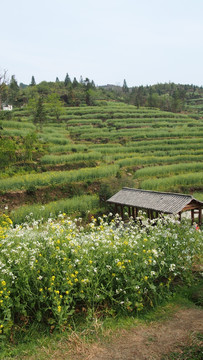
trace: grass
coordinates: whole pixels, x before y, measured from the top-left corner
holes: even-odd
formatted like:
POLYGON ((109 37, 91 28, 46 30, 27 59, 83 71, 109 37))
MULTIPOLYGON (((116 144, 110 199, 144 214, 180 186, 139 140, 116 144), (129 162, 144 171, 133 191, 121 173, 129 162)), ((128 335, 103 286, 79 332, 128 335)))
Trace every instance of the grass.
MULTIPOLYGON (((71 353, 77 352, 77 349, 84 351, 90 347, 92 343, 100 344, 103 343, 110 343, 114 336, 124 330, 126 332, 140 325, 144 325, 148 326, 153 322, 163 322, 171 319, 176 312, 181 309, 186 309, 195 308, 194 303, 190 301, 191 289, 187 287, 183 288, 179 288, 175 296, 161 303, 154 308, 141 315, 135 317, 130 315, 126 316, 119 315, 115 316, 107 316, 104 318, 94 318, 84 325, 84 323, 75 324, 75 327, 68 329, 62 332, 56 331, 50 332, 46 326, 42 326, 37 323, 28 328, 22 323, 13 334, 10 342, 4 341, 1 343, 0 354, 0 360, 19 360, 23 359, 42 360, 53 359, 54 354, 59 354, 61 359, 72 360, 71 353)), ((202 360, 203 344, 202 346, 203 338, 201 333, 192 333, 190 346, 181 346, 181 351, 169 353, 164 355, 161 360, 202 360)), ((202 282, 196 278, 195 291, 202 287, 202 282)))
POLYGON ((202 360, 203 356, 203 334, 199 333, 192 335, 191 344, 188 346, 182 346, 178 352, 173 352, 164 356, 161 360, 202 360))
POLYGON ((38 220, 42 218, 45 222, 50 216, 56 218, 59 214, 64 212, 70 215, 74 214, 83 215, 89 211, 96 211, 99 207, 99 200, 97 195, 82 195, 80 196, 76 196, 72 198, 64 199, 50 202, 44 205, 41 204, 27 205, 22 206, 17 209, 12 211, 10 215, 12 220, 14 224, 19 224, 23 222, 27 219, 28 220, 32 219, 38 220))

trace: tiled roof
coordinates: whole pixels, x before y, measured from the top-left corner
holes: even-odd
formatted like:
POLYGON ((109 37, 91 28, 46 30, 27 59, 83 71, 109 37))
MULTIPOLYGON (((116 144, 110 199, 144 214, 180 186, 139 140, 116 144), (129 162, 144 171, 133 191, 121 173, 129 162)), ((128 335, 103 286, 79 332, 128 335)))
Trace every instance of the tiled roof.
POLYGON ((176 214, 185 208, 189 204, 195 202, 198 208, 199 206, 203 207, 203 202, 196 200, 190 195, 188 195, 173 193, 160 192, 137 189, 128 188, 124 187, 124 188, 107 200, 107 202, 112 203, 123 205, 136 207, 140 209, 148 209, 171 214, 176 214))

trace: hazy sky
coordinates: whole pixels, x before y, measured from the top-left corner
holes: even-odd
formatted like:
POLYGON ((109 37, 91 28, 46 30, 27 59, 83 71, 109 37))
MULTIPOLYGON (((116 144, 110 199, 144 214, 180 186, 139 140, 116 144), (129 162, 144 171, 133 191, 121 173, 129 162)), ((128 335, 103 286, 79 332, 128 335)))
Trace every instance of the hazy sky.
POLYGON ((125 78, 129 86, 146 85, 169 82, 188 84, 203 85, 203 0, 70 0, 1 0, 0 40, 1 44, 0 69, 7 69, 9 77, 14 74, 18 82, 29 84, 33 74, 37 83, 44 81, 55 81, 56 77, 63 81, 67 72, 72 80, 74 76, 79 80, 81 75, 95 81, 95 85, 112 84, 122 84, 125 78))

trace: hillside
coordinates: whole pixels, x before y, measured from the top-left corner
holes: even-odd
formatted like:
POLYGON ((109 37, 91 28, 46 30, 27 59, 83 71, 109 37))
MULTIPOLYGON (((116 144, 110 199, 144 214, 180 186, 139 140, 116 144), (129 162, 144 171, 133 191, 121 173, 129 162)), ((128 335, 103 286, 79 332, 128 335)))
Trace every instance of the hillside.
POLYGON ((201 194, 203 181, 203 144, 202 140, 203 130, 203 121, 201 115, 185 113, 175 113, 147 107, 139 107, 115 101, 97 100, 97 105, 76 107, 62 106, 57 120, 51 111, 47 100, 43 101, 44 110, 41 123, 34 121, 33 110, 37 103, 33 103, 33 107, 27 106, 16 108, 11 112, 1 112, 2 117, 1 124, 1 170, 0 177, 1 211, 8 207, 9 212, 14 209, 11 215, 14 221, 22 221, 31 211, 37 218, 43 216, 48 217, 50 212, 55 216, 59 211, 84 215, 88 209, 93 212, 104 211, 105 199, 123 186, 128 186, 165 191, 192 193, 198 191, 197 197, 201 199, 201 194))

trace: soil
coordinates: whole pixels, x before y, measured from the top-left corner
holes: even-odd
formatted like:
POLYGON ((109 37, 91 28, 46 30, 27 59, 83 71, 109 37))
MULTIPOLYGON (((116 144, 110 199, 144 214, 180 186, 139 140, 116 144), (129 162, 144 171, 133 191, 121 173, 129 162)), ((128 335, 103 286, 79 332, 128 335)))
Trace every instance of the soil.
POLYGON ((76 360, 161 360, 165 354, 176 351, 181 351, 181 346, 187 346, 191 344, 195 334, 199 333, 203 333, 203 311, 199 308, 179 309, 169 320, 153 322, 147 325, 136 326, 130 330, 121 330, 115 334, 110 336, 111 340, 104 343, 98 342, 88 345, 75 338, 69 340, 72 350, 67 351, 67 344, 61 344, 61 349, 56 351, 49 359, 53 359, 63 360, 67 359, 76 360))
POLYGON ((6 208, 10 211, 15 209, 23 205, 30 205, 34 203, 37 204, 45 204, 51 201, 55 201, 66 198, 71 198, 71 197, 80 195, 83 193, 94 193, 99 191, 100 186, 99 182, 96 181, 87 186, 85 183, 79 183, 68 184, 60 186, 50 187, 45 187, 37 189, 37 188, 30 192, 25 190, 15 191, 11 191, 4 194, 0 194, 0 211, 4 212, 6 208))

